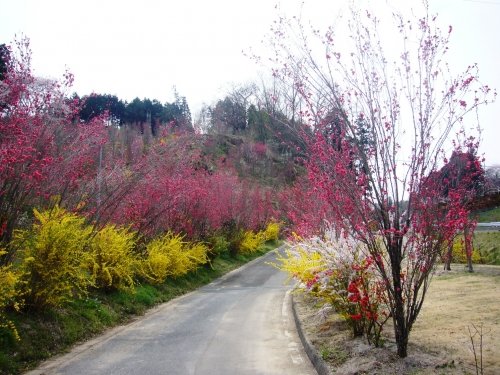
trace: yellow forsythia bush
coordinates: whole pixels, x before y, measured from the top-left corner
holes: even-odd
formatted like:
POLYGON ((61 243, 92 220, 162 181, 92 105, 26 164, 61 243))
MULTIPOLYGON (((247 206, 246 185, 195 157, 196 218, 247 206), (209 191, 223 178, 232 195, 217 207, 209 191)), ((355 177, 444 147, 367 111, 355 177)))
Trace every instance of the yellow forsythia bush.
POLYGON ((36 221, 30 229, 15 231, 13 243, 20 257, 20 279, 21 291, 26 303, 27 307, 42 309, 42 308, 59 306, 76 295, 84 295, 93 281, 85 266, 88 260, 89 253, 86 251, 92 230, 90 226, 85 225, 84 219, 55 206, 53 209, 41 212, 34 210, 36 221))
POLYGON ((295 278, 306 284, 312 280, 319 271, 323 271, 326 267, 326 263, 321 254, 317 252, 309 252, 299 248, 291 249, 285 251, 285 255, 278 255, 277 260, 273 265, 282 271, 287 272, 291 278, 295 278))
MULTIPOLYGON (((0 266, 0 329, 5 329, 10 332, 17 341, 20 339, 16 328, 13 322, 8 319, 5 315, 5 309, 11 307, 18 311, 19 305, 18 301, 19 297, 19 293, 17 289, 18 279, 18 275, 12 269, 12 265, 7 266, 0 266)), ((0 249, 0 256, 6 253, 0 249)))
POLYGON ((151 283, 163 283, 167 277, 178 277, 196 269, 200 265, 205 264, 208 260, 207 254, 208 250, 207 246, 201 243, 191 243, 183 241, 183 236, 174 234, 167 232, 166 234, 153 240, 147 244, 146 249, 147 256, 142 263, 141 272, 142 276, 151 283))
POLYGON ((135 233, 126 228, 118 228, 113 225, 107 225, 97 232, 90 242, 91 256, 89 259, 89 270, 92 274, 95 285, 98 288, 110 290, 132 290, 134 286, 134 280, 135 272, 138 260, 133 251, 135 245, 136 237, 135 233))
POLYGON ((264 232, 264 235, 265 241, 279 240, 280 228, 280 224, 276 222, 269 222, 264 232))
POLYGON ((265 233, 261 231, 256 233, 252 231, 245 231, 242 239, 240 243, 239 248, 240 253, 245 254, 255 253, 266 240, 265 233))
MULTIPOLYGON (((452 249, 452 262, 459 263, 463 263, 463 264, 467 263, 467 258, 465 248, 465 244, 459 239, 454 241, 452 249)), ((481 263, 481 256, 478 250, 479 249, 473 248, 472 255, 472 262, 475 263, 481 263)))

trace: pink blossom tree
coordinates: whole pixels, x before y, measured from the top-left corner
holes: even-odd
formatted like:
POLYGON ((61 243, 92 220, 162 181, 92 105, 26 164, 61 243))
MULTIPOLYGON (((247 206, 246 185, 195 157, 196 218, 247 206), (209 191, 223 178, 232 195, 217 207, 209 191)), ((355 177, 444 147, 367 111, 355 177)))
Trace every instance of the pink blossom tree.
MULTIPOLYGON (((43 206, 50 203, 54 197, 61 199, 69 192, 75 190, 83 176, 96 176, 88 173, 97 150, 103 139, 103 123, 97 121, 86 126, 74 122, 77 104, 67 99, 65 89, 71 86, 73 77, 67 72, 61 82, 34 77, 31 70, 31 54, 27 37, 16 41, 16 48, 11 51, 6 66, 6 71, 0 84, 0 243, 5 246, 11 239, 14 228, 30 215, 33 206, 43 206)), ((2 262, 8 262, 13 253, 8 252, 2 262)))
POLYGON ((273 73, 298 89, 308 106, 300 115, 308 118, 315 134, 308 138, 309 156, 307 164, 308 174, 314 195, 323 202, 322 219, 327 219, 339 234, 352 236, 363 245, 367 256, 372 259, 384 283, 399 356, 406 357, 409 334, 420 311, 431 279, 433 267, 445 244, 459 231, 463 229, 467 220, 468 210, 464 196, 468 192, 460 185, 450 186, 446 198, 441 193, 443 188, 437 183, 425 183, 437 171, 450 149, 458 153, 477 149, 478 140, 470 135, 470 128, 479 129, 477 118, 468 115, 477 113, 478 108, 492 100, 496 94, 487 86, 480 83, 477 66, 468 66, 463 73, 452 76, 446 62, 451 27, 441 30, 435 17, 424 7, 423 17, 406 18, 395 14, 392 32, 381 38, 389 21, 382 23, 374 14, 351 9, 347 34, 337 35, 333 26, 323 31, 313 29, 309 33, 297 17, 290 20, 282 17, 275 22, 272 42, 275 49, 273 73))
MULTIPOLYGON (((466 208, 465 213, 467 217, 462 218, 462 225, 463 239, 469 272, 473 272, 472 259, 472 235, 476 225, 476 221, 471 216, 469 211, 473 208, 476 200, 484 194, 485 184, 484 171, 474 148, 470 148, 467 152, 462 152, 454 151, 449 160, 445 160, 445 165, 438 171, 432 173, 424 180, 424 184, 431 184, 437 190, 440 197, 447 205, 456 204, 466 208), (458 198, 459 202, 453 202, 458 198)), ((445 263, 444 268, 447 270, 451 270, 452 252, 454 240, 450 240, 448 246, 448 250, 443 258, 445 263)))

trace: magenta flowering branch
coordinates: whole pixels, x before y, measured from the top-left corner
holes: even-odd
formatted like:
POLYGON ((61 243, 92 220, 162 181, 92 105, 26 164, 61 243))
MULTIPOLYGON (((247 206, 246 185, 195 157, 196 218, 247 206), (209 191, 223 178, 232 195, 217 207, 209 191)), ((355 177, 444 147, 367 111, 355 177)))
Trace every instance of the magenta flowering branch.
POLYGON ((477 66, 473 65, 460 74, 452 77, 446 63, 451 27, 440 28, 438 17, 430 15, 425 4, 420 15, 407 18, 395 13, 391 35, 382 36, 384 30, 376 12, 364 12, 353 8, 347 22, 347 34, 337 34, 333 26, 323 32, 313 29, 310 34, 298 19, 281 18, 274 26, 273 44, 275 48, 274 73, 298 89, 306 105, 312 135, 306 137, 309 153, 306 162, 308 177, 309 198, 318 201, 302 214, 293 213, 297 227, 310 233, 322 233, 327 221, 339 232, 347 233, 366 248, 383 283, 388 307, 393 321, 399 356, 406 357, 410 332, 420 311, 432 277, 432 271, 446 244, 461 231, 466 231, 466 239, 470 240, 474 225, 468 218, 470 203, 481 182, 483 172, 477 152, 478 142, 477 134, 468 132, 470 127, 478 128, 476 113, 481 107, 495 99, 495 91, 480 82, 477 66), (314 212, 314 219, 309 226, 303 222, 313 216, 307 212, 314 212), (444 158, 451 153, 449 161, 444 158))

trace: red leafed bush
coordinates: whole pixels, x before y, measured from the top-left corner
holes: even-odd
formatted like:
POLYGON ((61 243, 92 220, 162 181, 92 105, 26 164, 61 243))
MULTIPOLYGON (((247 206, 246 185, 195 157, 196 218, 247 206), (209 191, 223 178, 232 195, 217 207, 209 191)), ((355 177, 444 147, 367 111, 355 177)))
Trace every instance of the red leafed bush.
MULTIPOLYGON (((44 206, 51 203, 50 197, 56 196, 60 199, 77 190, 81 180, 95 177, 96 151, 105 140, 103 122, 97 120, 92 123, 83 125, 75 122, 76 102, 68 99, 64 91, 72 84, 72 74, 66 73, 62 82, 36 78, 31 71, 31 55, 28 39, 22 39, 17 42, 17 49, 11 52, 4 79, 0 84, 0 225, 0 242, 7 244, 11 239, 14 228, 18 226, 22 217, 29 216, 33 206, 44 206)), ((13 254, 8 251, 2 262, 8 262, 13 254)))
POLYGON ((113 214, 111 219, 120 224, 131 223, 136 230, 149 237, 168 231, 185 234, 190 238, 205 238, 229 225, 233 225, 238 228, 257 230, 263 227, 270 219, 272 215, 271 192, 257 185, 252 185, 240 180, 232 169, 227 167, 221 170, 211 171, 199 166, 204 164, 193 144, 197 141, 195 135, 189 135, 189 139, 183 136, 163 140, 152 146, 140 162, 131 167, 131 173, 136 176, 140 176, 133 187, 124 195, 113 214))

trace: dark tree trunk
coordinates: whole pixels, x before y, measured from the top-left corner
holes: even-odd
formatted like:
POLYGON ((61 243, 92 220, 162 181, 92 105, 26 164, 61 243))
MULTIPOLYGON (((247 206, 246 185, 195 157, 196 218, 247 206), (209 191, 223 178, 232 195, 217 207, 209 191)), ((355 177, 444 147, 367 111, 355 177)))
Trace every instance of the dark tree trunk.
POLYGON ((446 252, 445 260, 444 269, 448 271, 451 271, 452 252, 453 250, 453 241, 451 241, 448 245, 447 254, 446 252))
POLYGON ((397 345, 397 350, 399 358, 405 358, 407 355, 408 340, 409 332, 406 319, 405 309, 405 305, 403 297, 403 290, 401 280, 401 253, 400 244, 396 244, 391 245, 389 250, 390 254, 392 272, 392 276, 394 288, 394 304, 392 310, 395 337, 397 345))
POLYGON ((467 259, 467 268, 469 272, 474 272, 472 262, 472 254, 473 250, 472 245, 472 239, 470 235, 470 230, 469 225, 466 225, 464 229, 465 250, 467 259))
POLYGON ((395 329, 397 348, 397 353, 400 358, 403 358, 407 357, 407 350, 409 333, 404 323, 404 316, 402 320, 403 320, 402 325, 396 326, 395 325, 395 329))
POLYGON ((395 303, 393 315, 394 329, 398 355, 401 358, 405 358, 407 355, 407 350, 409 334, 405 313, 404 304, 401 291, 395 293, 395 303))

